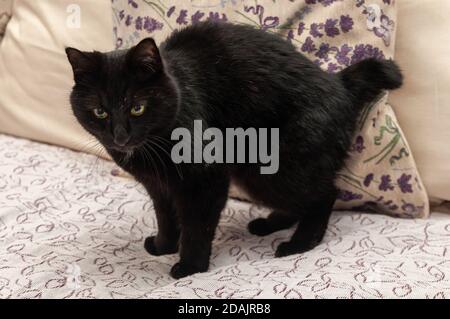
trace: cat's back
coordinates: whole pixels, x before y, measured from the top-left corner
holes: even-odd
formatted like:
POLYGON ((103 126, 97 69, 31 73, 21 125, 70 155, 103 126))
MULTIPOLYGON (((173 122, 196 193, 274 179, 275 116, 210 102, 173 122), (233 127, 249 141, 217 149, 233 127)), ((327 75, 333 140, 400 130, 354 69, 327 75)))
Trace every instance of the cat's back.
POLYGON ((180 51, 186 54, 193 53, 202 56, 210 54, 222 55, 237 60, 242 59, 249 60, 261 58, 268 59, 273 58, 278 60, 285 58, 302 58, 293 45, 278 35, 267 31, 260 30, 248 25, 241 25, 222 22, 200 22, 172 33, 162 46, 167 51, 180 51))
MULTIPOLYGON (((208 83, 216 83, 235 92, 236 86, 241 91, 251 92, 255 90, 269 94, 273 90, 277 94, 292 95, 296 92, 283 92, 289 90, 302 90, 313 85, 304 79, 315 78, 325 82, 330 80, 319 67, 303 55, 288 41, 277 34, 250 26, 220 22, 201 22, 173 32, 161 46, 163 53, 170 65, 176 65, 175 71, 181 69, 188 70, 190 74, 196 74, 199 78, 211 80, 208 83), (292 83, 289 87, 285 83, 292 83)), ((211 90, 210 85, 207 90, 211 90)))

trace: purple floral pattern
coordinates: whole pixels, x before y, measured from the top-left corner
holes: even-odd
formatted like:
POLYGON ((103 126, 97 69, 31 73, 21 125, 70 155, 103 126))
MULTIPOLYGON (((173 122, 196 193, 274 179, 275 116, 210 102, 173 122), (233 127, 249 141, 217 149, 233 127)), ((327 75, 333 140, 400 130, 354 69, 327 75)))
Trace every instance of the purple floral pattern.
POLYGON ((388 46, 390 45, 392 35, 395 30, 395 25, 394 21, 389 18, 378 4, 372 4, 364 5, 364 9, 363 13, 367 16, 367 26, 368 30, 372 31, 375 35, 383 39, 385 45, 388 46))
MULTIPOLYGON (((279 34, 296 46, 299 50, 327 72, 335 73, 351 65, 368 58, 385 59, 392 58, 394 51, 396 7, 395 1, 381 0, 298 0, 285 1, 277 0, 182 1, 178 0, 160 1, 140 0, 126 1, 112 0, 114 15, 117 48, 125 48, 133 45, 143 37, 152 36, 157 42, 161 42, 175 29, 206 20, 218 20, 251 25, 264 31, 279 34)), ((358 131, 350 149, 350 157, 336 182, 339 189, 339 199, 336 204, 336 208, 343 209, 366 207, 397 216, 410 217, 425 217, 429 214, 428 199, 407 143, 391 108, 387 103, 387 95, 364 110, 358 124, 358 131)))

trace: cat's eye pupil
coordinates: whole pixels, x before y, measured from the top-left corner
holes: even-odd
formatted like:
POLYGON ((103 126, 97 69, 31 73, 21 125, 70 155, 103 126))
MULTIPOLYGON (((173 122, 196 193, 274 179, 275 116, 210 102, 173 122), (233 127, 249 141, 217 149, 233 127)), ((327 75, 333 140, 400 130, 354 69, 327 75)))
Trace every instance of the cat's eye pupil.
POLYGON ((108 115, 104 109, 100 108, 98 108, 94 109, 94 113, 97 118, 102 119, 106 118, 108 115))
POLYGON ((145 105, 143 104, 139 104, 141 105, 137 105, 133 106, 131 110, 131 114, 134 116, 139 116, 143 114, 145 110, 145 105))

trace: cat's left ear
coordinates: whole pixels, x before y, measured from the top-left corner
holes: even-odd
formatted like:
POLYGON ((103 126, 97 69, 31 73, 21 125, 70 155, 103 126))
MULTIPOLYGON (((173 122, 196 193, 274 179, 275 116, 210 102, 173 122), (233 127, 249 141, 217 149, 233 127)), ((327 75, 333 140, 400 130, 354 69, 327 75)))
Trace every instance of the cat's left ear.
POLYGON ((130 49, 127 55, 127 60, 130 67, 135 71, 142 77, 147 78, 152 76, 156 73, 159 73, 163 68, 162 62, 158 48, 155 42, 152 38, 146 38, 138 43, 136 46, 130 49))
POLYGON ((98 53, 94 52, 84 52, 74 48, 68 47, 65 50, 68 59, 72 67, 74 75, 75 81, 78 82, 93 74, 98 71, 98 53))

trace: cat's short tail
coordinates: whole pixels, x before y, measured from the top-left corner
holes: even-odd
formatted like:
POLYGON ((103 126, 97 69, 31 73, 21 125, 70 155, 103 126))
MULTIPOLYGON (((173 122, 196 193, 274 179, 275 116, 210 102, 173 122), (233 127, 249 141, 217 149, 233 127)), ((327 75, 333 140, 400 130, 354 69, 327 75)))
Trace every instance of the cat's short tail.
POLYGON ((392 90, 401 87, 403 81, 403 77, 400 69, 394 61, 390 60, 385 60, 367 59, 353 65, 340 72, 339 75, 344 83, 345 87, 351 92, 354 97, 355 104, 362 107, 367 103, 371 102, 381 94, 385 90, 392 90))

